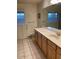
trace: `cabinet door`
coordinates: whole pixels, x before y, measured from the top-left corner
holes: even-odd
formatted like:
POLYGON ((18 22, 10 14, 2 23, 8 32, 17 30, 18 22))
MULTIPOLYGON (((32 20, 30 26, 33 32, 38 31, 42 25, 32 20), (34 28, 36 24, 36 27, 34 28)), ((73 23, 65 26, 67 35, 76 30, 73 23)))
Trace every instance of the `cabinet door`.
POLYGON ((42 34, 38 33, 38 44, 41 49, 41 35, 42 34))
POLYGON ((48 46, 48 54, 47 59, 55 59, 56 55, 56 50, 52 47, 49 45, 48 46))
POLYGON ((42 37, 42 50, 44 53, 46 57, 47 55, 47 37, 46 39, 43 35, 42 37))
POLYGON ((35 42, 38 43, 38 33, 35 29, 35 42))
POLYGON ((61 55, 59 54, 57 54, 57 59, 61 59, 61 55))
POLYGON ((56 55, 57 58, 55 59, 61 59, 61 48, 57 47, 57 57, 56 55))

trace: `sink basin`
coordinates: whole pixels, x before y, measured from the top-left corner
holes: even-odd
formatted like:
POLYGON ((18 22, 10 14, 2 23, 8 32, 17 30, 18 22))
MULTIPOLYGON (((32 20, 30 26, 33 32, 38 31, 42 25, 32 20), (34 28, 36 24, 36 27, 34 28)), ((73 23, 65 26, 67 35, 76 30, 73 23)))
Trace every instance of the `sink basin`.
POLYGON ((59 31, 60 32, 54 31, 55 34, 52 34, 51 32, 51 36, 52 36, 59 39, 61 35, 61 32, 59 31))
POLYGON ((48 30, 51 31, 55 32, 57 35, 58 36, 62 35, 61 34, 61 31, 57 29, 51 27, 47 27, 48 30))
POLYGON ((61 30, 56 29, 56 28, 49 27, 45 28, 50 32, 50 35, 49 36, 57 38, 60 38, 61 34, 61 30))
POLYGON ((61 36, 61 32, 56 32, 57 36, 61 36))

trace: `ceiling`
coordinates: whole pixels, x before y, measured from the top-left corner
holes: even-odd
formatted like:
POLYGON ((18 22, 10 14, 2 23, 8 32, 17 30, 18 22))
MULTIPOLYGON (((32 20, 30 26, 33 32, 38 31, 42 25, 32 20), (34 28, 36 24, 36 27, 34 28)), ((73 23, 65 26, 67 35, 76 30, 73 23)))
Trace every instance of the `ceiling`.
POLYGON ((18 3, 38 3, 42 1, 43 0, 18 0, 18 3))

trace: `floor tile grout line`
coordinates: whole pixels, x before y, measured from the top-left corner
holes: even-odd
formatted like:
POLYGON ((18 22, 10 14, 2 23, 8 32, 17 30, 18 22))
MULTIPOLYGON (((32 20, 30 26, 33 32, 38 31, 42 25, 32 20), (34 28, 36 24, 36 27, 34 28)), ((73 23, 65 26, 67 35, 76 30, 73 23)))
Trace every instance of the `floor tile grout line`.
MULTIPOLYGON (((23 39, 19 41, 18 40, 19 44, 21 44, 22 45, 22 49, 23 49, 23 59, 43 59, 43 57, 40 56, 40 53, 37 52, 37 51, 40 51, 35 48, 36 46, 33 44, 33 42, 31 38, 28 38, 28 39, 23 39), (27 54, 27 51, 28 51, 29 54, 27 54), (29 55, 29 57, 27 55, 29 55), (38 57, 39 55, 40 57, 38 57), (27 46, 27 47, 26 47, 27 46), (27 48, 28 48, 28 49, 27 48), (27 49, 27 50, 26 49, 27 49), (33 51, 34 50, 34 51, 33 51)), ((20 52, 20 51, 19 51, 20 52)))
MULTIPOLYGON (((23 47, 22 47, 23 46, 23 43, 22 40, 20 40, 18 41, 19 43, 17 43, 17 46, 19 45, 19 47, 16 48, 22 48, 21 50, 19 51, 19 50, 17 50, 17 53, 19 53, 20 51, 23 51, 23 47), (20 45, 22 45, 20 46, 20 45)), ((17 58, 22 57, 25 55, 22 53, 23 55, 21 56, 19 55, 19 57, 18 57, 18 54, 17 54, 17 58)), ((20 54, 21 54, 21 53, 20 54)))
MULTIPOLYGON (((27 38, 27 43, 30 50, 29 53, 30 51, 32 58, 33 56, 32 57, 32 52, 30 47, 30 43, 28 39, 27 38)), ((24 53, 24 59, 25 59, 25 51, 24 53)), ((25 41, 26 41, 26 39, 22 39, 25 41)), ((24 43, 23 46, 24 47, 24 43)), ((24 49, 25 49, 26 48, 24 48, 24 49)), ((33 59, 34 59, 35 58, 33 58, 33 59)))
POLYGON ((22 41, 23 46, 23 50, 24 56, 23 55, 24 59, 25 59, 25 57, 24 46, 23 42, 24 38, 22 41))
POLYGON ((34 59, 33 56, 32 51, 30 45, 30 39, 28 40, 29 42, 28 43, 30 50, 32 58, 34 59))
POLYGON ((30 39, 29 42, 30 40, 29 46, 30 44, 30 48, 33 59, 35 59, 33 56, 34 56, 33 53, 35 52, 32 51, 31 44, 32 43, 30 39))

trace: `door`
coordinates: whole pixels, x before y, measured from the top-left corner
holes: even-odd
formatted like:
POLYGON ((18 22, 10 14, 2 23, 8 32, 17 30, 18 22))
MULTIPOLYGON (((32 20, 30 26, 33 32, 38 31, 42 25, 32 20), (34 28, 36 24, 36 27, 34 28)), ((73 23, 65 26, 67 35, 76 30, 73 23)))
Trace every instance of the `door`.
POLYGON ((55 57, 55 53, 56 53, 54 48, 49 45, 48 46, 48 57, 46 58, 51 59, 55 59, 56 55, 55 57))
POLYGON ((57 52, 56 59, 61 59, 61 47, 60 49, 57 45, 57 52))
POLYGON ((57 59, 61 59, 61 55, 59 54, 57 54, 57 59))
POLYGON ((35 29, 35 42, 38 43, 38 33, 35 29))
POLYGON ((42 43, 41 39, 41 35, 38 31, 38 44, 41 49, 41 41, 42 43))
POLYGON ((48 59, 56 59, 56 46, 52 41, 48 40, 48 48, 47 46, 48 50, 48 54, 47 52, 48 56, 48 59))
POLYGON ((46 39, 43 35, 42 37, 42 50, 44 53, 46 57, 47 55, 47 37, 46 39))

